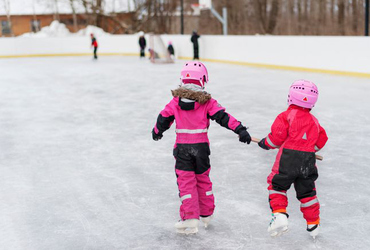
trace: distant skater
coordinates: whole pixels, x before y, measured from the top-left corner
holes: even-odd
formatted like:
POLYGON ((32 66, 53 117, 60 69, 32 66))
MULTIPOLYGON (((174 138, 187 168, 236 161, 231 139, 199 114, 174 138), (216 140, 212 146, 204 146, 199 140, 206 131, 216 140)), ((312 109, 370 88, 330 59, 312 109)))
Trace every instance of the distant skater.
POLYGON ((91 47, 95 48, 94 49, 94 58, 95 60, 98 59, 97 54, 98 44, 96 38, 95 38, 93 33, 91 33, 91 42, 92 40, 91 47))
POLYGON ((140 37, 139 38, 140 54, 140 58, 145 58, 145 52, 146 44, 146 40, 144 36, 144 32, 140 31, 142 32, 139 32, 140 37))
POLYGON ((170 57, 173 61, 175 53, 174 48, 171 41, 168 43, 168 48, 167 49, 170 57))
POLYGON ((191 38, 191 42, 193 43, 193 54, 194 52, 193 60, 199 60, 199 47, 198 40, 200 37, 201 36, 197 34, 197 31, 193 31, 191 38))

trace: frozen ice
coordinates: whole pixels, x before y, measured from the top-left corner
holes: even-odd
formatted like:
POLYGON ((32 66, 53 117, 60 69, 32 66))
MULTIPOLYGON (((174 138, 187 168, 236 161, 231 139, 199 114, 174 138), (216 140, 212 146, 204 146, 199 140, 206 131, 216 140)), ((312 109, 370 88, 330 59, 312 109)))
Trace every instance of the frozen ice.
POLYGON ((370 79, 311 73, 274 70, 205 62, 209 69, 210 79, 207 89, 231 114, 248 126, 252 136, 260 138, 266 136, 276 115, 285 110, 288 88, 294 80, 303 78, 316 82, 320 91, 319 101, 312 112, 326 129, 329 137, 328 145, 320 153, 325 160, 317 163, 320 175, 317 184, 318 197, 321 203, 322 230, 315 243, 305 230, 305 225, 293 187, 289 192, 290 231, 281 237, 272 240, 267 231, 270 216, 266 178, 270 171, 277 151, 263 151, 255 144, 248 145, 240 143, 236 134, 212 122, 210 129, 212 178, 216 203, 215 218, 207 229, 200 227, 197 236, 176 235, 174 225, 178 218, 179 203, 172 152, 175 136, 174 127, 165 133, 162 141, 156 142, 151 139, 151 131, 159 112, 171 99, 170 89, 177 88, 182 63, 155 65, 135 57, 102 57, 93 62, 92 57, 86 57, 0 59, 0 249, 56 250, 63 249, 280 249, 288 250, 305 249, 369 249, 370 215, 370 153, 370 118, 370 79))

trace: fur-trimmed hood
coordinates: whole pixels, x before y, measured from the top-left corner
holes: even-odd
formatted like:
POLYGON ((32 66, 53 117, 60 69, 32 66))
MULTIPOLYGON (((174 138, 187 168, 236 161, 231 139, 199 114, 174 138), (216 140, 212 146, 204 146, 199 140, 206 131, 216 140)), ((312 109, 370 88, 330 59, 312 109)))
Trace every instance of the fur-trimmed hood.
POLYGON ((171 90, 173 96, 176 97, 184 98, 188 99, 193 100, 201 104, 203 104, 210 100, 212 98, 210 94, 204 91, 195 91, 191 90, 181 87, 178 88, 174 90, 171 90))

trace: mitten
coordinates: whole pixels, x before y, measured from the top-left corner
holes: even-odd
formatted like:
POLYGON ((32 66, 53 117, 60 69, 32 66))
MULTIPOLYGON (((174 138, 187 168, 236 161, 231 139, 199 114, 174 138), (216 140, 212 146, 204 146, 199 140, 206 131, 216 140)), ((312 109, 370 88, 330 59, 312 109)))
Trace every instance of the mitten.
POLYGON ((244 127, 238 130, 240 131, 238 131, 239 137, 239 141, 245 143, 250 144, 251 140, 251 137, 249 133, 248 133, 246 128, 244 127))
POLYGON ((158 141, 158 140, 162 139, 163 136, 162 133, 159 132, 158 134, 156 133, 154 128, 153 127, 152 133, 152 137, 154 141, 158 141))
POLYGON ((270 150, 270 149, 266 144, 265 142, 266 138, 263 138, 258 144, 261 148, 266 150, 270 150))

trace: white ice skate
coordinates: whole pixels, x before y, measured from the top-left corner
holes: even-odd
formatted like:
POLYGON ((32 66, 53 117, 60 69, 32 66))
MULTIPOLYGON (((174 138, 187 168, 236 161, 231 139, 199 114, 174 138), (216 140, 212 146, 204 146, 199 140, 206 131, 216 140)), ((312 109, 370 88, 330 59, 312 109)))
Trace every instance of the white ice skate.
POLYGON ((177 228, 177 233, 189 235, 190 234, 194 234, 198 232, 198 228, 199 220, 197 219, 187 219, 189 220, 180 221, 175 224, 176 230, 177 228))
POLYGON ((310 224, 308 225, 307 226, 307 231, 309 232, 310 236, 314 237, 313 238, 314 240, 319 233, 320 231, 320 225, 318 224, 310 224))
POLYGON ((202 222, 204 223, 204 227, 207 228, 210 222, 213 218, 213 215, 209 215, 211 216, 204 217, 200 217, 202 222))
POLYGON ((273 217, 268 228, 268 231, 272 237, 280 236, 282 234, 288 231, 288 217, 286 214, 282 213, 272 213, 273 217))

